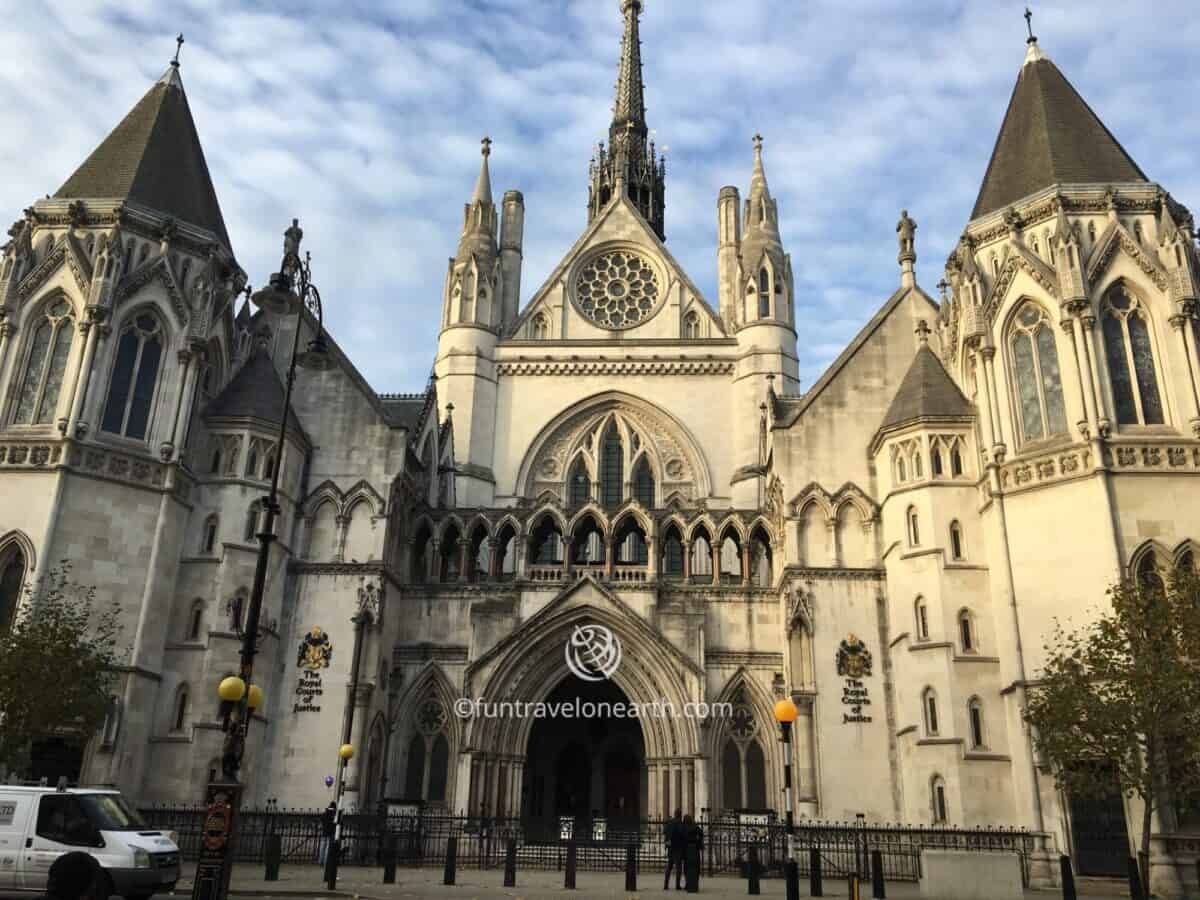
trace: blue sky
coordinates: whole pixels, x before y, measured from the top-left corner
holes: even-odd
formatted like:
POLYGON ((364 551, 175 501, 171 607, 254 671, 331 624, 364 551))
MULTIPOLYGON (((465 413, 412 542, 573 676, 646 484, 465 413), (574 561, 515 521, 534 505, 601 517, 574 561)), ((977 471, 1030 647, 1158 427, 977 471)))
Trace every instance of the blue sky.
MULTIPOLYGON (((0 0, 6 27, 0 34, 0 206, 11 221, 35 198, 53 192, 163 71, 180 29, 186 34, 182 74, 237 256, 257 285, 277 266, 282 230, 294 215, 301 219, 333 334, 377 391, 420 389, 433 361, 445 270, 476 175, 480 137, 491 135, 494 190, 521 189, 527 207, 523 301, 529 298, 585 226, 587 160, 609 122, 621 24, 616 0, 432 0, 161 3, 157 0, 0 0)), ((931 295, 972 205, 1025 50, 1023 4, 1010 2, 799 2, 795 0, 647 0, 641 28, 649 123, 668 150, 667 245, 715 305, 715 204, 721 185, 748 186, 754 131, 764 134, 767 171, 796 276, 802 383, 809 386, 898 284, 894 225, 902 207, 918 221, 918 279, 931 295)), ((1200 22, 1191 3, 1160 0, 1145 6, 1094 0, 1084 3, 1033 4, 1039 42, 1151 178, 1188 206, 1200 206, 1200 119, 1194 111, 1200 80, 1200 22)))

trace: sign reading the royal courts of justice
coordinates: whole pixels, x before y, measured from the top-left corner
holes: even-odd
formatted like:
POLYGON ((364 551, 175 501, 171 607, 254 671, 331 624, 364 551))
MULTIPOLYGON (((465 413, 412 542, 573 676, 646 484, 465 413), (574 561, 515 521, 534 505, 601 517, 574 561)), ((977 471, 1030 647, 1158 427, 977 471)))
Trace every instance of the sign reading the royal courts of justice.
POLYGON ((868 688, 863 680, 872 674, 872 655, 865 645, 858 637, 851 633, 841 643, 836 656, 837 673, 846 680, 843 689, 842 702, 848 709, 843 715, 843 723, 871 723, 872 717, 863 710, 871 705, 868 688))
POLYGON ((332 656, 332 644, 327 634, 320 627, 314 627, 305 635, 298 648, 297 665, 300 670, 300 677, 295 690, 296 698, 293 708, 293 713, 306 712, 321 712, 320 698, 323 693, 323 682, 321 670, 329 667, 332 656))

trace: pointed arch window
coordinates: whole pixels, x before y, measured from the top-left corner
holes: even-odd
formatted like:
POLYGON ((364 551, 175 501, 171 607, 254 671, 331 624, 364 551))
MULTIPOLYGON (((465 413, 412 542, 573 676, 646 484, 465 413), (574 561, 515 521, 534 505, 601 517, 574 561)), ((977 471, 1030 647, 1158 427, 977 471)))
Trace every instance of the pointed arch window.
POLYGON ((931 472, 934 478, 939 478, 944 475, 943 462, 942 447, 940 443, 936 443, 931 446, 931 472))
POLYGON ((926 736, 933 737, 939 734, 938 708, 936 695, 932 688, 926 688, 922 695, 922 703, 926 736))
POLYGON ((705 579, 710 579, 713 573, 712 562, 712 553, 710 541, 705 533, 698 533, 694 539, 691 548, 691 573, 694 577, 699 576, 705 579))
POLYGON ((173 713, 172 730, 176 732, 183 731, 186 726, 189 707, 189 692, 187 686, 183 685, 179 689, 177 693, 173 713))
POLYGON ((600 485, 601 502, 607 508, 614 508, 620 504, 624 497, 624 452, 622 442, 615 421, 610 421, 604 434, 601 445, 601 462, 600 485))
POLYGON ((949 529, 951 556, 952 560, 961 560, 965 558, 962 528, 960 523, 956 520, 951 522, 949 529))
POLYGON ((414 723, 415 731, 409 743, 405 776, 405 801, 443 804, 446 799, 449 771, 450 746, 446 734, 448 716, 442 703, 433 695, 424 700, 416 710, 414 723))
POLYGON ((977 649, 977 642, 975 633, 973 617, 969 610, 963 608, 958 615, 958 622, 960 643, 962 652, 967 653, 974 653, 977 649))
POLYGON ((916 600, 914 606, 916 635, 919 641, 924 641, 929 639, 929 631, 928 610, 925 600, 919 596, 916 600))
POLYGON ((116 361, 113 369, 101 427, 104 431, 138 440, 146 439, 165 340, 159 320, 151 313, 143 313, 134 317, 123 329, 117 343, 116 361))
POLYGON ((973 697, 968 704, 968 715, 970 730, 971 745, 972 749, 986 749, 986 739, 982 702, 978 697, 973 697))
POLYGON ((1010 326, 1009 339, 1018 410, 1018 422, 1023 441, 1034 441, 1067 433, 1067 422, 1060 371, 1052 323, 1041 306, 1028 300, 1019 308, 1010 326))
POLYGON ((953 477, 961 477, 964 473, 964 468, 961 447, 961 442, 955 441, 951 449, 950 455, 951 467, 951 473, 953 477))
POLYGON ((585 461, 581 456, 574 463, 571 470, 568 493, 569 503, 572 508, 578 508, 589 502, 591 498, 591 483, 585 461))
POLYGON ((214 552, 219 528, 219 517, 215 514, 208 517, 205 522, 201 548, 201 553, 208 556, 214 552))
POLYGON ((770 286, 769 275, 765 266, 760 270, 759 277, 758 300, 758 318, 770 318, 770 286))
POLYGON ((532 340, 547 340, 549 336, 549 322, 545 314, 539 313, 531 321, 529 333, 532 340))
POLYGON ((7 633, 11 628, 15 620, 26 572, 26 559, 20 548, 13 544, 7 553, 0 553, 0 633, 7 633))
POLYGON ((910 506, 907 511, 906 518, 909 544, 914 547, 920 545, 919 515, 915 507, 910 506))
POLYGON ((74 336, 74 320, 70 304, 65 299, 59 299, 48 307, 34 330, 13 424, 22 425, 51 424, 55 418, 62 386, 74 336))
POLYGON ((685 339, 691 339, 693 340, 701 338, 700 327, 700 319, 696 312, 692 311, 685 316, 683 330, 683 335, 685 339))
POLYGON ((670 578, 681 578, 684 572, 683 557, 683 544, 677 529, 673 525, 665 537, 663 544, 663 550, 662 571, 664 576, 670 578))
POLYGON ((515 577, 517 565, 517 539, 515 530, 510 524, 501 529, 496 543, 497 553, 497 573, 502 580, 510 580, 515 577))
POLYGON ((946 791, 946 786, 941 776, 935 775, 931 780, 931 810, 934 824, 944 824, 948 821, 946 791))
POLYGON ((201 631, 203 620, 204 602, 199 599, 193 602, 188 621, 185 637, 185 641, 194 642, 200 640, 201 631))
POLYGON ((644 454, 635 466, 633 482, 633 494, 635 499, 644 507, 648 509, 655 508, 655 486, 654 477, 647 459, 644 454))
POLYGON ((1118 424, 1137 424, 1152 425, 1164 423, 1164 411, 1158 386, 1147 311, 1138 299, 1122 286, 1117 285, 1106 294, 1102 310, 1102 329, 1113 397, 1118 424))
POLYGON ((256 539, 262 519, 262 515, 265 509, 265 502, 261 500, 256 500, 249 506, 246 517, 243 537, 244 543, 250 543, 256 539))

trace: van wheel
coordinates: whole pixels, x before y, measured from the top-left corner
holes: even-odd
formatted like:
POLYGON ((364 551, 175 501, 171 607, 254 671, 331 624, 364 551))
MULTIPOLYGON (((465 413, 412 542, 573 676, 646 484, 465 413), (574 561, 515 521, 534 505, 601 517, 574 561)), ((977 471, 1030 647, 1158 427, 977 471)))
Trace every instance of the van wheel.
POLYGON ((102 871, 98 880, 96 895, 101 900, 108 900, 114 893, 114 886, 110 875, 106 872, 102 871))

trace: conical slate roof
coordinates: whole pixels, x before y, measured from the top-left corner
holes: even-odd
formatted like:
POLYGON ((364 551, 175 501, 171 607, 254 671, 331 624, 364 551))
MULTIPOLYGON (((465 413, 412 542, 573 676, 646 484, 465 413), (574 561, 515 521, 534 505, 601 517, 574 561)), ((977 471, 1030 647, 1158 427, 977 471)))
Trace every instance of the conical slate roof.
POLYGON ((972 214, 972 219, 994 212, 1054 184, 1095 184, 1147 182, 1146 176, 1057 67, 1032 43, 1019 75, 972 214))
POLYGON ((228 250, 232 248, 177 67, 173 64, 53 196, 57 198, 129 200, 185 222, 213 231, 228 250))
MULTIPOLYGON (((284 387, 265 348, 257 347, 247 361, 229 383, 208 405, 204 411, 205 419, 250 417, 277 424, 280 420, 284 399, 284 387)), ((303 429, 293 411, 289 409, 288 424, 289 432, 303 434, 303 429)))
POLYGON ((973 414, 972 406, 948 374, 935 354, 927 345, 922 345, 918 350, 889 407, 879 430, 896 427, 924 417, 945 418, 957 418, 968 417, 973 414))

